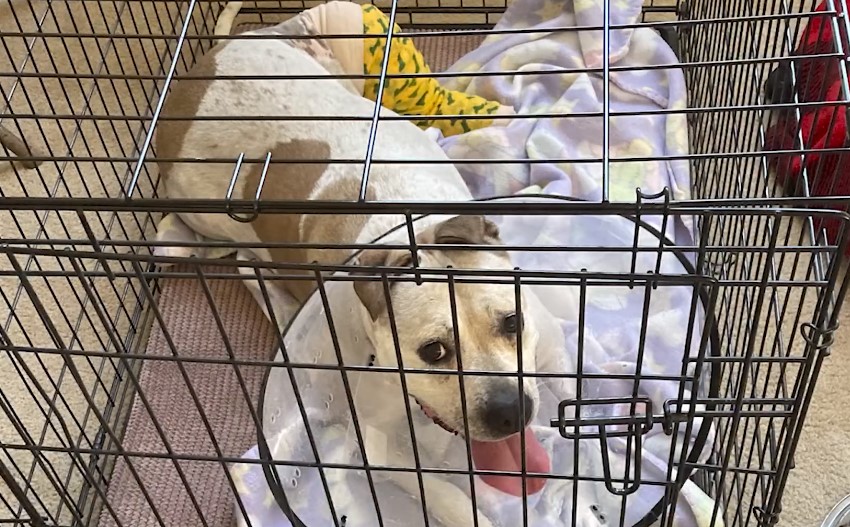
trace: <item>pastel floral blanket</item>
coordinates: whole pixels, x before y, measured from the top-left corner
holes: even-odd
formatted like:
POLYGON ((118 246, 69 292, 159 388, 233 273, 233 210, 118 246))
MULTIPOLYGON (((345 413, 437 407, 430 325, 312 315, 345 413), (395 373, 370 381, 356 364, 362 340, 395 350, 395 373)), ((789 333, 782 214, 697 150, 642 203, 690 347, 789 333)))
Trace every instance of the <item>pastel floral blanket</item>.
MULTIPOLYGON (((462 58, 448 70, 455 73, 474 72, 478 75, 446 79, 447 87, 479 95, 513 107, 524 118, 512 120, 507 126, 494 126, 439 140, 450 158, 459 160, 458 166, 476 197, 511 195, 531 185, 542 187, 545 192, 594 201, 602 200, 606 85, 609 111, 607 116, 609 200, 614 201, 635 201, 638 186, 647 195, 669 188, 671 199, 689 199, 691 186, 688 162, 682 158, 688 153, 687 119, 681 111, 688 105, 685 80, 673 50, 652 28, 621 27, 640 23, 643 0, 610 0, 607 83, 604 68, 606 57, 603 48, 603 0, 515 0, 494 29, 520 32, 490 34, 480 47, 462 58), (472 163, 479 160, 529 160, 533 163, 472 163), (547 115, 530 119, 527 115, 547 115)), ((687 244, 692 238, 692 226, 686 218, 665 233, 677 244, 687 244)))

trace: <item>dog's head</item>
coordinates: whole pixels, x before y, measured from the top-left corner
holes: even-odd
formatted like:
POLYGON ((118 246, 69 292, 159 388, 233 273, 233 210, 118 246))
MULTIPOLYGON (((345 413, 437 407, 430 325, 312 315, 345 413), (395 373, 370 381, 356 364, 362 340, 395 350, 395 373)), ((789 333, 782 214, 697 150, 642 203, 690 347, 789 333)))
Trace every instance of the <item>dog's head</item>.
MULTIPOLYGON (((529 312, 518 313, 514 286, 509 280, 495 285, 481 278, 475 283, 458 281, 454 286, 454 307, 451 300, 449 283, 424 281, 419 285, 411 281, 389 282, 389 288, 381 281, 355 281, 354 288, 361 303, 378 365, 396 367, 398 363, 393 334, 397 334, 401 360, 404 367, 455 373, 451 374, 408 373, 405 378, 409 392, 435 422, 455 433, 465 433, 463 402, 465 401, 470 439, 477 441, 500 441, 525 429, 537 411, 539 397, 534 379, 525 378, 521 390, 518 381, 519 362, 517 340, 522 337, 522 368, 524 372, 534 372, 539 337, 534 319, 529 312), (497 372, 497 375, 464 375, 462 393, 458 376, 459 365, 466 371, 497 372)), ((482 216, 459 216, 438 224, 416 236, 419 244, 501 245, 497 226, 482 216)), ((494 270, 513 269, 507 253, 501 250, 419 250, 419 267, 494 270)), ((365 252, 358 262, 366 266, 406 267, 411 265, 410 251, 373 249, 365 252)), ((524 312, 528 304, 521 300, 524 312)))

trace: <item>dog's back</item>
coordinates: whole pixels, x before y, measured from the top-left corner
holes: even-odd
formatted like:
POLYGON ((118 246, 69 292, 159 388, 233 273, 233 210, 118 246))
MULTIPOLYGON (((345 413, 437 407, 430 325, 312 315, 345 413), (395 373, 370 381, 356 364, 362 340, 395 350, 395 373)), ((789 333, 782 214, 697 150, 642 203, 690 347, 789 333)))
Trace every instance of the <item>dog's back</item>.
MULTIPOLYGON (((187 76, 253 76, 257 79, 182 80, 175 83, 161 114, 167 118, 182 117, 187 121, 163 120, 157 126, 156 151, 168 198, 224 199, 232 178, 236 160, 243 152, 246 159, 264 159, 270 152, 272 160, 363 160, 367 152, 370 126, 375 103, 349 91, 342 83, 329 77, 329 72, 305 52, 277 39, 226 41, 201 58, 187 76), (204 162, 192 163, 168 161, 182 159, 215 158, 234 161, 225 163, 204 162), (281 76, 316 76, 324 79, 280 79, 281 76), (294 117, 331 117, 324 120, 293 120, 294 117), (208 120, 213 116, 227 117, 231 120, 208 120), (189 120, 200 115, 208 119, 189 120)), ((453 164, 427 164, 434 160, 448 160, 439 146, 409 121, 380 121, 373 156, 376 160, 423 160, 423 165, 373 163, 370 174, 367 199, 383 201, 451 201, 472 199, 468 190, 453 164)), ((309 215, 262 215, 252 223, 235 222, 224 215, 182 214, 182 218, 194 230, 210 238, 235 241, 337 243, 367 242, 403 220, 397 216, 340 217, 309 215)), ((363 163, 305 163, 273 163, 269 166, 261 195, 263 200, 357 200, 363 171, 363 163)), ((273 250, 259 256, 275 261, 339 263, 348 253, 321 251, 273 250)), ((232 196, 237 199, 253 199, 263 172, 263 163, 244 163, 232 196)), ((393 116, 393 112, 383 110, 382 115, 393 116)))

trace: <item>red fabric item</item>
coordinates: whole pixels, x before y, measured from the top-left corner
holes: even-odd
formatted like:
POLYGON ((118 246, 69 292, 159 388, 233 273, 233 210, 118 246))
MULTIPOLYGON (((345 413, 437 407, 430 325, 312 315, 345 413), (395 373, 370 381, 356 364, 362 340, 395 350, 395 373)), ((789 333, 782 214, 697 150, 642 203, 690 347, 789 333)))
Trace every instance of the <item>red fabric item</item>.
MULTIPOLYGON (((797 80, 794 89, 800 102, 820 102, 839 101, 843 99, 838 57, 818 58, 811 55, 835 54, 837 48, 832 25, 834 15, 812 16, 804 29, 800 42, 793 55, 801 58, 794 60, 797 80)), ((801 119, 798 126, 794 110, 785 110, 766 133, 765 150, 812 150, 848 147, 846 114, 848 109, 846 102, 834 105, 800 108, 801 119)), ((845 152, 812 152, 804 156, 800 154, 768 154, 768 160, 779 181, 789 193, 801 195, 804 183, 802 176, 805 167, 811 196, 850 195, 850 179, 846 173, 850 156, 845 152)), ((818 220, 816 228, 826 228, 829 242, 834 242, 842 224, 833 219, 818 220)), ((848 40, 843 22, 838 19, 839 33, 845 55, 848 49, 848 40)), ((839 0, 834 3, 840 12, 847 10, 847 0, 839 0)), ((823 1, 817 6, 816 11, 825 11, 827 2, 823 1)))

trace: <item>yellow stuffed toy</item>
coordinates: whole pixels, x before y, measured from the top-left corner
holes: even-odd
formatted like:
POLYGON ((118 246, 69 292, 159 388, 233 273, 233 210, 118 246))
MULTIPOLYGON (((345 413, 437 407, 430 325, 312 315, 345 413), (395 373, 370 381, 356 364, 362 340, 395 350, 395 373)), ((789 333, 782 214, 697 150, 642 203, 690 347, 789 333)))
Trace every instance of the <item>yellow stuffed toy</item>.
MULTIPOLYGON (((307 10, 302 14, 312 21, 318 34, 331 35, 361 34, 379 35, 383 37, 329 38, 325 40, 346 74, 359 74, 376 75, 380 74, 386 51, 389 18, 372 4, 362 5, 347 1, 332 1, 307 10)), ((403 115, 437 116, 442 115, 510 115, 514 113, 512 108, 481 97, 442 88, 434 77, 386 78, 381 100, 383 106, 403 115)), ((432 72, 409 37, 393 37, 387 69, 387 74, 427 74, 432 72)), ((432 126, 441 130, 444 136, 455 135, 495 124, 493 119, 458 119, 423 119, 413 121, 423 129, 432 126)), ((362 95, 374 101, 377 97, 379 83, 378 79, 360 79, 352 82, 362 95)), ((393 33, 401 33, 401 29, 395 25, 393 33)), ((507 120, 494 120, 502 125, 507 120)))

